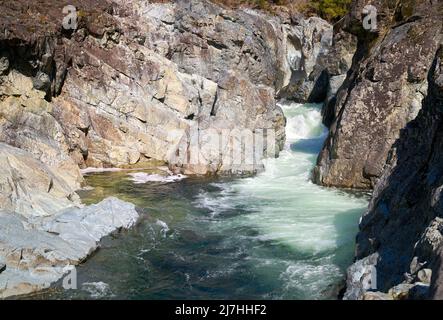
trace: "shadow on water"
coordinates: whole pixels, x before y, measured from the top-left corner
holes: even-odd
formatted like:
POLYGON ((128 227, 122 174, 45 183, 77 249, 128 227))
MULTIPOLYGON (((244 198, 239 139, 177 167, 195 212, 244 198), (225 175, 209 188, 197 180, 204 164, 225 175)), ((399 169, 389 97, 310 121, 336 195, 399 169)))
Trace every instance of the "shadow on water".
MULTIPOLYGON (((360 209, 352 209, 337 215, 334 218, 334 227, 336 231, 336 252, 333 259, 333 263, 339 267, 341 272, 346 276, 347 268, 354 262, 355 252, 356 238, 359 228, 359 221, 366 209, 358 208, 360 209)), ((348 196, 366 199, 369 203, 370 196, 370 192, 349 190, 339 190, 348 196)), ((338 284, 337 291, 338 289, 337 296, 339 295, 341 290, 344 289, 346 281, 344 276, 342 283, 338 284)))

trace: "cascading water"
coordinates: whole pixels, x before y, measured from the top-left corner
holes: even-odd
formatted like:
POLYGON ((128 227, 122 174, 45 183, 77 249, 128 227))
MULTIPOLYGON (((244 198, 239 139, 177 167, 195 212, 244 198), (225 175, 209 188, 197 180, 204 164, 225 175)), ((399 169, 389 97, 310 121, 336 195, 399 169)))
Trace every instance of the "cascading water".
POLYGON ((174 182, 150 180, 143 184, 124 173, 103 173, 91 176, 87 181, 96 187, 94 197, 90 195, 84 199, 92 202, 109 195, 115 195, 146 209, 147 215, 137 228, 126 234, 106 239, 100 251, 86 263, 78 268, 79 290, 67 291, 57 289, 43 294, 43 298, 94 298, 167 299, 335 299, 344 275, 344 270, 352 261, 354 237, 357 230, 358 219, 367 204, 366 197, 314 185, 310 180, 310 173, 327 132, 321 124, 320 106, 316 105, 281 104, 287 117, 287 146, 278 159, 265 160, 266 171, 255 177, 230 181, 208 181, 190 178, 174 182))
MULTIPOLYGON (((326 129, 322 124, 322 119, 319 105, 285 103, 281 104, 287 118, 287 142, 284 150, 277 159, 269 159, 265 161, 265 172, 255 177, 229 183, 216 184, 224 191, 200 194, 199 205, 210 209, 213 215, 219 216, 241 208, 250 213, 238 217, 230 223, 234 226, 243 225, 259 229, 258 239, 270 241, 275 245, 289 247, 288 256, 278 262, 286 269, 280 274, 280 278, 285 280, 283 285, 288 289, 282 293, 282 298, 295 298, 291 290, 299 291, 304 298, 321 298, 323 290, 341 278, 343 269, 349 261, 358 218, 367 203, 366 199, 349 195, 341 191, 323 188, 310 182, 310 173, 327 133, 326 129), (289 252, 295 253, 302 258, 292 259, 289 252)), ((223 228, 232 227, 228 225, 223 228)))

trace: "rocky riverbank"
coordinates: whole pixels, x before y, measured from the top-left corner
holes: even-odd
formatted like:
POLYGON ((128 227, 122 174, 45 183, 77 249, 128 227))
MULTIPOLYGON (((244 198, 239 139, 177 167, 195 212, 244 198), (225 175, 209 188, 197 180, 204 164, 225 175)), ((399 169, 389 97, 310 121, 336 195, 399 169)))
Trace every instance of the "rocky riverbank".
POLYGON ((166 162, 171 170, 187 174, 250 174, 262 170, 261 159, 267 156, 277 156, 285 141, 285 118, 275 99, 286 98, 301 101, 332 101, 349 67, 355 46, 354 38, 345 34, 333 37, 332 26, 317 17, 306 18, 283 11, 275 15, 249 9, 226 9, 207 1, 173 1, 169 3, 149 3, 145 1, 77 0, 71 2, 77 9, 78 24, 76 29, 63 29, 62 23, 66 14, 60 1, 47 0, 35 4, 24 1, 0 2, 4 17, 0 22, 0 265, 0 297, 29 293, 47 287, 66 273, 69 268, 83 261, 97 246, 102 237, 118 229, 131 227, 139 216, 133 205, 111 198, 94 206, 84 207, 75 192, 84 184, 80 169, 90 167, 107 168, 136 166, 141 168, 154 160, 166 162), (254 164, 234 164, 226 160, 228 145, 218 146, 205 134, 209 131, 265 131, 270 142, 256 152, 254 164), (187 162, 193 151, 192 132, 198 127, 199 163, 187 162))
POLYGON ((382 1, 374 2, 379 18, 377 29, 373 31, 365 30, 363 26, 363 9, 368 1, 354 1, 351 11, 341 23, 343 30, 350 32, 358 37, 358 46, 353 65, 344 85, 337 94, 337 102, 326 111, 334 120, 330 121, 330 134, 321 154, 314 175, 316 182, 328 186, 351 188, 373 188, 381 176, 391 147, 400 136, 400 130, 416 117, 428 92, 428 75, 441 40, 441 31, 440 14, 437 9, 430 9, 428 4, 420 2, 415 5, 408 1, 401 1, 395 6, 382 1))
POLYGON ((83 206, 76 192, 84 183, 80 169, 144 167, 155 161, 167 164, 172 172, 194 175, 244 175, 264 170, 260 160, 269 156, 278 156, 285 142, 285 119, 276 99, 288 99, 299 102, 324 102, 323 119, 330 131, 313 173, 315 183, 327 186, 375 190, 367 214, 362 217, 357 238, 356 261, 348 270, 346 299, 409 299, 442 298, 441 277, 441 241, 443 237, 441 195, 442 175, 441 168, 442 48, 442 4, 437 1, 370 1, 377 10, 377 28, 369 31, 363 27, 365 0, 353 0, 350 13, 334 26, 317 17, 305 17, 282 9, 273 14, 251 9, 229 9, 208 1, 186 0, 157 3, 135 0, 73 0, 79 22, 73 30, 61 27, 66 14, 58 1, 46 0, 37 4, 22 1, 0 2, 3 13, 0 26, 0 297, 28 293, 48 287, 97 248, 102 237, 122 228, 132 227, 139 215, 134 206, 114 198, 89 207, 83 206), (241 151, 243 144, 221 139, 215 143, 210 134, 226 131, 262 133, 268 140, 252 154, 253 163, 232 163, 230 154, 241 151))
POLYGON ((356 261, 348 270, 346 299, 412 299, 441 298, 440 268, 441 224, 441 193, 442 177, 440 152, 441 148, 442 69, 442 3, 437 1, 400 1, 394 4, 383 1, 370 2, 378 9, 378 28, 373 32, 363 29, 363 8, 368 1, 358 0, 353 2, 351 11, 342 22, 343 29, 358 36, 358 48, 351 70, 343 86, 338 92, 336 103, 328 107, 326 113, 332 116, 329 136, 314 171, 314 180, 318 183, 329 186, 360 188, 374 188, 374 194, 367 213, 362 217, 357 238, 356 261))
POLYGON ((8 145, 0 143, 0 204, 0 265, 0 298, 28 293, 47 288, 69 271, 72 266, 80 263, 96 249, 101 238, 117 230, 133 226, 137 220, 138 214, 133 205, 114 198, 109 198, 96 205, 86 207, 81 205, 74 186, 55 170, 34 158, 30 153, 8 145))

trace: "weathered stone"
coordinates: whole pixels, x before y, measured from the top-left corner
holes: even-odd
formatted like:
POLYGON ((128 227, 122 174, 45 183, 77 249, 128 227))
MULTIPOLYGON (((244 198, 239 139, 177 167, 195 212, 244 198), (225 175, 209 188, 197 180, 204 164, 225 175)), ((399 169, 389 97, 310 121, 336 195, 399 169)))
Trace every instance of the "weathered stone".
POLYGON ((377 262, 378 256, 376 253, 358 261, 348 268, 347 275, 346 291, 343 298, 345 300, 359 300, 363 299, 364 294, 369 290, 379 289, 376 282, 377 277, 376 270, 375 266, 377 262))
POLYGON ((410 8, 414 19, 410 19, 411 15, 404 17, 385 1, 377 1, 371 4, 377 8, 379 17, 378 30, 388 30, 379 35, 363 29, 361 21, 363 8, 367 1, 358 0, 353 2, 351 12, 344 20, 344 29, 350 31, 359 37, 359 44, 352 68, 344 84, 337 94, 337 99, 333 106, 329 106, 326 117, 330 126, 330 132, 319 158, 314 173, 315 182, 322 185, 355 188, 373 188, 381 176, 390 150, 395 141, 399 138, 401 129, 418 115, 423 100, 427 93, 427 75, 431 69, 436 52, 440 44, 442 26, 440 2, 434 2, 431 7, 423 2, 419 2, 410 8))
POLYGON ((411 284, 407 283, 403 283, 398 285, 394 287, 389 290, 388 295, 392 297, 391 299, 398 300, 421 300, 429 298, 429 287, 430 289, 429 283, 416 282, 411 284))
POLYGON ((47 166, 33 158, 31 154, 22 150, 0 143, 0 208, 16 212, 29 217, 50 215, 64 208, 74 205, 77 198, 75 191, 80 185, 71 185, 69 179, 66 179, 55 170, 51 169, 47 166))
POLYGON ((442 231, 443 233, 443 219, 439 217, 436 217, 425 230, 421 237, 415 245, 415 250, 419 256, 425 259, 429 260, 441 245, 443 238, 442 231))
MULTIPOLYGON (((4 142, 24 147, 24 131, 34 131, 29 121, 18 121, 17 117, 30 118, 29 113, 37 111, 41 117, 47 118, 43 105, 51 116, 58 126, 51 126, 49 132, 57 132, 56 148, 42 153, 59 160, 67 154, 81 167, 110 167, 136 163, 149 157, 169 162, 172 168, 192 173, 195 165, 199 174, 212 173, 249 173, 261 169, 260 159, 252 167, 247 164, 233 168, 225 161, 223 155, 217 159, 211 154, 202 154, 207 163, 184 164, 183 158, 188 154, 186 134, 192 126, 221 130, 275 130, 276 156, 284 143, 284 117, 274 98, 276 92, 283 84, 281 79, 286 70, 286 53, 282 47, 282 18, 253 11, 231 10, 224 9, 207 1, 183 1, 161 4, 153 4, 140 1, 113 1, 129 15, 113 15, 102 9, 112 2, 102 0, 93 5, 98 9, 81 18, 83 26, 69 38, 60 41, 57 27, 50 22, 46 31, 38 30, 42 40, 34 44, 27 33, 14 34, 18 29, 15 19, 5 19, 5 28, 11 31, 2 35, 6 44, 12 36, 20 38, 34 55, 24 54, 11 41, 9 50, 15 53, 12 69, 28 69, 36 75, 32 80, 34 89, 48 91, 51 84, 50 95, 61 94, 46 105, 44 98, 24 101, 24 111, 16 107, 29 93, 36 95, 30 87, 25 90, 8 85, 17 102, 10 102, 14 107, 4 129, 4 142), (47 76, 48 66, 56 66, 57 72, 53 80, 47 76), (19 125, 19 139, 10 135, 10 127, 19 125), (228 88, 223 88, 222 82, 228 77, 232 85, 228 88), (58 149, 63 151, 56 157, 49 153, 58 149), (149 40, 141 41, 142 34, 149 34, 149 40), (72 61, 73 68, 66 69, 67 61, 72 61), (180 157, 175 156, 176 150, 184 151, 180 157)), ((7 5, 6 11, 12 18, 17 8, 7 5)), ((46 15, 55 15, 60 6, 56 4, 46 15)), ((319 39, 312 37, 309 43, 319 48, 319 39)), ((328 25, 323 20, 308 23, 313 29, 316 24, 328 25)), ((40 132, 31 140, 40 139, 48 134, 40 132)), ((87 3, 74 1, 79 10, 87 3)), ((26 21, 29 29, 35 28, 32 21, 26 21)), ((32 10, 37 12, 43 8, 32 5, 32 10)), ((303 28, 297 26, 299 34, 303 37, 303 28)), ((11 76, 6 83, 16 82, 11 76)), ((206 141, 208 137, 202 136, 201 140, 206 141)))
POLYGON ((422 267, 427 263, 423 262, 419 262, 419 259, 416 255, 412 260, 410 264, 410 269, 409 274, 417 274, 418 271, 422 269, 422 267))
POLYGON ((419 271, 418 270, 417 277, 418 281, 426 284, 430 284, 432 275, 432 270, 430 269, 423 269, 419 271))
POLYGON ((34 88, 38 90, 45 91, 45 92, 50 88, 51 84, 51 80, 49 76, 47 74, 40 71, 39 71, 36 76, 32 78, 34 88))
MULTIPOLYGON (((151 158, 168 162, 173 170, 200 174, 217 173, 240 174, 257 172, 263 168, 260 160, 269 155, 257 149, 255 162, 232 166, 228 158, 229 150, 212 142, 207 129, 257 132, 261 130, 274 130, 275 157, 283 146, 285 137, 283 112, 276 106, 275 97, 279 95, 294 99, 298 91, 291 96, 291 86, 307 88, 299 99, 307 100, 324 69, 318 62, 326 56, 332 41, 332 26, 320 18, 294 17, 295 21, 284 15, 271 15, 252 10, 232 10, 223 8, 208 1, 185 0, 166 3, 150 3, 142 1, 100 0, 92 6, 89 0, 71 2, 80 10, 85 9, 90 14, 80 17, 81 27, 68 38, 62 37, 56 25, 51 21, 45 30, 38 29, 36 40, 24 31, 37 28, 35 20, 23 21, 27 28, 18 27, 16 19, 5 19, 5 27, 8 31, 0 37, 14 54, 11 63, 12 75, 6 78, 5 91, 9 97, 8 117, 0 134, 0 140, 39 154, 39 159, 53 159, 67 165, 67 155, 81 167, 113 167, 136 163, 151 158), (195 151, 190 148, 189 133, 195 127, 201 128, 197 143, 202 162, 186 163, 195 151), (104 9, 112 4, 128 14, 120 15, 104 9), (31 80, 16 70, 28 70, 27 74, 36 74, 31 80), (23 39, 23 47, 18 47, 11 39, 23 39), (18 127, 17 134, 10 134, 13 126, 18 127), (17 86, 17 78, 28 86, 17 86), (58 96, 48 102, 48 97, 58 96)), ((57 2, 45 15, 56 21, 63 8, 57 2)), ((7 5, 4 10, 8 17, 15 17, 18 7, 7 5)), ((324 96, 328 86, 326 80, 321 86, 320 98, 324 96)), ((30 11, 40 12, 43 7, 31 4, 30 11)))
POLYGON ((109 198, 98 204, 82 208, 66 209, 52 216, 41 218, 26 219, 15 213, 0 210, 0 259, 5 259, 8 268, 0 274, 0 299, 8 296, 25 294, 46 288, 55 282, 90 255, 97 248, 98 242, 101 238, 121 228, 129 228, 134 225, 138 218, 138 214, 134 206, 114 198, 109 198))
POLYGON ((393 298, 391 295, 381 292, 376 292, 368 291, 363 294, 362 300, 393 300, 393 298))
POLYGON ((9 69, 9 61, 8 57, 0 54, 0 75, 6 74, 9 69))
POLYGON ((73 189, 77 188, 83 180, 76 164, 70 157, 69 148, 64 135, 64 130, 52 115, 53 110, 52 105, 45 100, 45 93, 33 89, 32 79, 20 73, 15 70, 11 70, 7 76, 3 77, 3 82, 0 88, 0 93, 4 96, 4 100, 0 104, 0 141, 14 146, 27 151, 35 158, 50 166, 52 170, 58 171, 73 189))
POLYGON ((63 176, 63 170, 53 169, 36 159, 29 152, 0 143, 0 298, 27 293, 46 288, 65 274, 69 266, 81 263, 97 246, 98 240, 117 229, 131 227, 139 216, 133 205, 111 198, 96 205, 81 208, 75 191, 80 185, 71 183, 70 179, 63 176))
MULTIPOLYGON (((381 291, 385 291, 403 281, 405 272, 418 271, 425 266, 432 267, 432 279, 433 287, 431 297, 441 297, 441 289, 439 285, 441 278, 441 271, 434 261, 439 260, 439 250, 441 242, 441 215, 443 208, 442 196, 443 174, 443 139, 441 127, 443 122, 442 109, 443 104, 442 57, 443 51, 440 47, 434 55, 432 66, 427 76, 429 88, 418 116, 401 131, 400 136, 391 152, 383 174, 376 185, 368 211, 361 219, 359 235, 357 237, 357 259, 365 259, 375 253, 379 255, 376 265, 378 283, 381 291)), ((424 271, 427 279, 430 274, 424 271)), ((353 291, 352 286, 347 289, 353 291)))
POLYGON ((409 298, 410 290, 415 286, 412 284, 401 284, 394 287, 389 290, 388 294, 393 297, 394 300, 405 300, 409 298))
POLYGON ((322 102, 326 97, 326 91, 328 87, 328 72, 325 71, 327 65, 324 60, 332 48, 333 36, 333 27, 318 17, 313 17, 306 20, 301 19, 297 22, 295 27, 285 28, 286 45, 285 44, 288 68, 283 79, 283 84, 278 94, 282 98, 288 98, 297 102, 322 102))

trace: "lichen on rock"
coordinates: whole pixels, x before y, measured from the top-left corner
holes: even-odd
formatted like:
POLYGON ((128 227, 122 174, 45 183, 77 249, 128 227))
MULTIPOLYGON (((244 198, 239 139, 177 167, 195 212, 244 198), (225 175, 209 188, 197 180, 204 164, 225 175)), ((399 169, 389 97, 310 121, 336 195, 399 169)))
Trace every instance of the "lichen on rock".
POLYGON ((327 186, 368 189, 373 188, 381 176, 391 148, 400 135, 400 130, 416 117, 427 94, 427 76, 430 70, 441 39, 441 13, 436 2, 430 10, 428 3, 418 2, 410 15, 403 17, 400 13, 403 7, 400 3, 397 7, 385 1, 376 1, 373 5, 377 8, 379 19, 377 32, 372 32, 364 29, 362 23, 362 14, 366 1, 354 1, 350 13, 344 18, 343 29, 358 35, 359 43, 351 71, 342 87, 338 92, 336 102, 328 109, 330 132, 319 158, 314 173, 315 182, 327 186))

